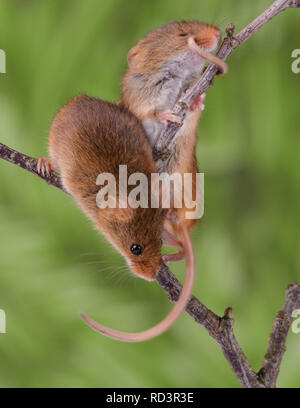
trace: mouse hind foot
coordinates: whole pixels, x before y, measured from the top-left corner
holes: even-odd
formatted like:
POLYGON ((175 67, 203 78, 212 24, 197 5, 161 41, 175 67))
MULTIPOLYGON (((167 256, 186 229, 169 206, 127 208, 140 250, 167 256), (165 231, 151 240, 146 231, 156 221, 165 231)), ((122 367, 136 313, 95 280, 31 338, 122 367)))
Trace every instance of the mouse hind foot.
POLYGON ((206 95, 206 93, 203 93, 192 103, 189 109, 190 109, 190 111, 196 112, 203 111, 205 108, 204 102, 206 95))
POLYGON ((37 163, 37 171, 38 173, 43 175, 44 176, 49 176, 52 170, 53 171, 57 171, 57 166, 53 163, 50 162, 46 157, 42 156, 38 158, 37 163))
POLYGON ((178 249, 178 252, 174 254, 168 254, 162 255, 162 259, 165 264, 172 262, 177 262, 185 259, 185 255, 182 244, 178 238, 178 237, 174 235, 165 229, 163 231, 162 237, 163 241, 163 245, 170 246, 174 247, 178 249))

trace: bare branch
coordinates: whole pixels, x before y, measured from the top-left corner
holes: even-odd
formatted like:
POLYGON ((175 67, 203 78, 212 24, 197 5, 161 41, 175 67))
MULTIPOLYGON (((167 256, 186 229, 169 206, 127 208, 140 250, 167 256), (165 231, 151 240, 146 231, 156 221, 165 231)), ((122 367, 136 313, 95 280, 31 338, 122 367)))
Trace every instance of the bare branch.
POLYGON ((296 284, 288 286, 286 293, 286 298, 282 308, 277 315, 270 337, 268 349, 263 361, 262 368, 259 373, 259 374, 267 388, 271 388, 275 387, 280 368, 281 361, 286 348, 286 339, 293 320, 292 313, 295 310, 300 308, 300 287, 296 284))
MULTIPOLYGON (((233 330, 233 313, 231 308, 226 309, 223 317, 220 317, 210 310, 195 297, 193 296, 187 306, 186 311, 199 325, 203 326, 216 341, 222 350, 233 371, 241 385, 246 388, 256 388, 275 387, 277 378, 279 373, 280 365, 285 348, 286 338, 292 322, 292 311, 296 309, 300 309, 300 285, 294 284, 288 287, 286 293, 286 298, 282 308, 276 318, 269 341, 268 350, 261 369, 258 374, 253 371, 246 357, 236 339, 233 330)), ((168 295, 169 301, 176 302, 179 296, 182 286, 166 266, 162 266, 158 275, 157 280, 159 284, 168 295)))
POLYGON ((10 148, 2 143, 0 143, 0 158, 1 158, 26 170, 33 174, 34 174, 41 178, 49 185, 55 186, 63 191, 68 194, 66 190, 62 186, 60 178, 58 174, 52 171, 48 176, 40 174, 37 170, 37 160, 24 154, 18 152, 10 148))
MULTIPOLYGON (((294 284, 287 288, 285 301, 277 316, 271 333, 267 352, 263 361, 261 370, 257 373, 253 371, 246 357, 236 339, 233 330, 233 313, 231 308, 226 309, 223 317, 220 317, 210 310, 193 296, 187 306, 186 311, 199 325, 203 326, 219 345, 241 385, 246 388, 265 388, 275 387, 282 359, 285 349, 286 340, 292 321, 292 311, 300 308, 300 285, 294 284)), ((234 37, 234 27, 231 23, 226 30, 227 35, 222 44, 217 54, 221 58, 225 60, 235 49, 249 38, 259 29, 280 13, 288 8, 300 8, 300 0, 275 0, 273 4, 263 13, 234 37)), ((0 143, 0 157, 42 178, 45 182, 66 192, 63 188, 58 174, 52 171, 47 177, 37 173, 37 160, 24 154, 18 152, 0 143)), ((187 108, 198 96, 212 86, 214 77, 217 73, 217 67, 209 65, 197 83, 185 92, 174 107, 174 112, 183 119, 187 108)), ((153 150, 153 154, 157 163, 159 171, 164 171, 165 164, 172 154, 173 143, 178 127, 171 123, 159 137, 153 150)), ((182 286, 166 265, 162 265, 157 278, 158 283, 168 295, 170 301, 174 302, 178 301, 182 286)))
MULTIPOLYGON (((193 296, 187 306, 186 311, 199 325, 203 326, 216 341, 222 350, 224 355, 228 361, 233 371, 241 385, 246 388, 261 388, 265 386, 260 382, 256 373, 252 370, 248 361, 237 341, 233 332, 233 314, 231 308, 226 309, 223 317, 220 317, 210 310, 195 297, 193 296)), ((182 286, 166 265, 162 265, 156 281, 168 295, 169 301, 177 302, 182 286)))

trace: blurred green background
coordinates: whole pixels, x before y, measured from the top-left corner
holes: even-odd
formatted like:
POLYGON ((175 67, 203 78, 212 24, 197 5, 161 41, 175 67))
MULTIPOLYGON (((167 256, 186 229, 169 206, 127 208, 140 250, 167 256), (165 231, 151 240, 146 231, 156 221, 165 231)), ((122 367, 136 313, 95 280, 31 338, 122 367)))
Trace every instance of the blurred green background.
MULTIPOLYGON (((172 307, 160 287, 132 276, 121 257, 95 230, 69 197, 30 174, 2 160, 0 164, 0 308, 7 312, 7 334, 0 334, 0 387, 240 387, 218 347, 205 331, 186 314, 164 335, 146 343, 126 344, 107 339, 87 327, 77 314, 81 309, 100 322, 121 330, 134 331, 148 328, 164 317, 172 307)), ((205 172, 205 216, 193 233, 198 273, 194 294, 219 315, 231 304, 235 314, 235 333, 255 371, 260 368, 275 315, 282 305, 286 286, 300 279, 300 215, 299 104, 300 76, 291 72, 291 50, 300 47, 300 10, 288 10, 267 25, 230 57, 228 76, 216 79, 207 96, 205 112, 199 126, 198 158, 200 170, 205 172)), ((0 141, 34 157, 47 154, 47 135, 52 120, 59 108, 74 96, 83 93, 113 101, 119 101, 121 78, 126 68, 126 53, 145 33, 167 22, 182 19, 197 19, 215 24, 224 29, 232 21, 240 29, 266 8, 272 1, 224 0, 153 0, 149 1, 133 0, 0 0, 0 47, 7 53, 7 75, 0 74, 0 141)), ((278 383, 280 387, 300 385, 300 335, 290 333, 278 383)), ((181 281, 184 277, 184 263, 170 265, 181 281)))

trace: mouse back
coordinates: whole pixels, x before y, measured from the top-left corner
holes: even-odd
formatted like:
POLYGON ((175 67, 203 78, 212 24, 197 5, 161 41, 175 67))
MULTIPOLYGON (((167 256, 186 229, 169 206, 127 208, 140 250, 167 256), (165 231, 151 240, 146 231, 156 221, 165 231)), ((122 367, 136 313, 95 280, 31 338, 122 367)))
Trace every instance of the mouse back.
MULTIPOLYGON (((93 222, 96 228, 100 230, 114 246, 126 259, 132 270, 146 279, 153 279, 156 275, 160 266, 161 236, 165 210, 158 208, 151 208, 151 174, 156 172, 156 167, 152 155, 151 149, 146 137, 144 129, 140 121, 123 106, 109 103, 83 95, 70 101, 57 115, 53 122, 50 132, 50 156, 60 170, 63 184, 66 189, 75 199, 78 204, 93 222), (120 191, 120 166, 126 166, 127 180, 138 173, 143 174, 146 184, 147 199, 146 208, 131 208, 127 202, 127 208, 120 208, 125 202, 119 205, 120 191), (100 175, 110 174, 115 181, 116 208, 100 208, 97 201, 98 194, 101 187, 97 181, 100 175), (142 248, 141 254, 133 248, 142 248)), ((127 185, 128 195, 135 189, 136 185, 127 185)))

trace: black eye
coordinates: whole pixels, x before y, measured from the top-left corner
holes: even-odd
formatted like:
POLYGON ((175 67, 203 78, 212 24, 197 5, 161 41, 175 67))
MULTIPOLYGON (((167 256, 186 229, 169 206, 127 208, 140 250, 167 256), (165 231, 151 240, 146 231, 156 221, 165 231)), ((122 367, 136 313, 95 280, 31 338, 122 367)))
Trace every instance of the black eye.
POLYGON ((181 37, 183 37, 189 35, 186 33, 182 33, 178 35, 181 37))
POLYGON ((131 252, 135 255, 141 255, 143 251, 143 249, 141 245, 137 244, 132 244, 131 249, 130 247, 131 252))

